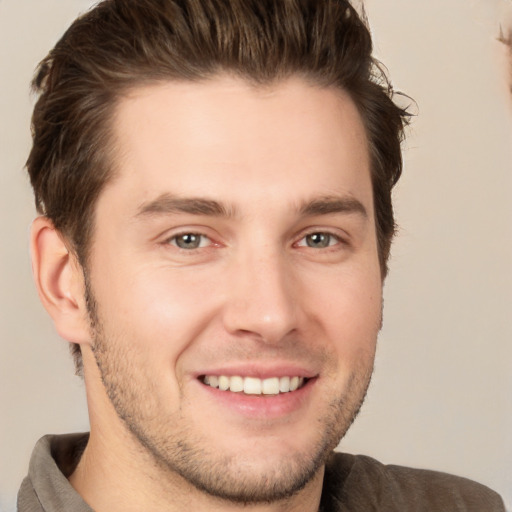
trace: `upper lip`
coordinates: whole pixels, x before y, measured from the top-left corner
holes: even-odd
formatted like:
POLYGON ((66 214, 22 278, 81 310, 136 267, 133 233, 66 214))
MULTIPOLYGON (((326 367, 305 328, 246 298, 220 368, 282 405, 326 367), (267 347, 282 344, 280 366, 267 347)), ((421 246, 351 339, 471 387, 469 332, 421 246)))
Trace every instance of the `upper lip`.
POLYGON ((307 367, 295 364, 276 364, 274 362, 270 364, 254 363, 233 364, 213 367, 195 372, 196 378, 207 375, 233 377, 231 376, 252 377, 263 379, 274 377, 296 376, 300 377, 309 378, 317 377, 318 373, 312 369, 307 367))

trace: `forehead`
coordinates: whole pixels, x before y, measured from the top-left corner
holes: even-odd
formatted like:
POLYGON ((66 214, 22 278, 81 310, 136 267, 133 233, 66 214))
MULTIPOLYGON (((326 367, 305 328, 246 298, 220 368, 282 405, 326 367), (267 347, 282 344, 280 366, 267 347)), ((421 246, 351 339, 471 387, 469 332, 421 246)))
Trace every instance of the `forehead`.
POLYGON ((132 202, 134 207, 162 193, 187 196, 207 196, 218 200, 247 205, 253 202, 274 200, 282 202, 307 200, 309 194, 330 196, 334 194, 357 195, 371 210, 371 190, 367 141, 363 124, 356 107, 347 94, 339 89, 316 87, 296 77, 264 87, 251 85, 240 79, 223 76, 203 82, 166 82, 134 89, 119 102, 113 125, 116 155, 117 178, 109 187, 132 202))

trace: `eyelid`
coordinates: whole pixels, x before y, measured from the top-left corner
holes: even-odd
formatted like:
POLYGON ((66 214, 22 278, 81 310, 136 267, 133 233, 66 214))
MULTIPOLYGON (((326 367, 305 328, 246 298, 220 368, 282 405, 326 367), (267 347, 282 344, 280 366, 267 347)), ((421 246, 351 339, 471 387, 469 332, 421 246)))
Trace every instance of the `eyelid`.
POLYGON ((313 247, 309 245, 305 241, 309 235, 317 234, 317 232, 312 233, 308 234, 303 237, 298 241, 297 246, 300 247, 305 247, 310 249, 319 250, 326 250, 331 249, 336 246, 343 242, 339 238, 331 233, 323 232, 318 234, 323 234, 335 240, 335 243, 330 243, 325 247, 313 247))
MULTIPOLYGON (((293 245, 297 245, 301 242, 307 238, 305 237, 315 234, 324 234, 330 236, 334 238, 338 241, 338 244, 327 246, 324 250, 335 247, 339 244, 344 245, 349 245, 349 240, 350 238, 348 234, 344 232, 342 232, 338 229, 326 227, 322 227, 317 227, 309 228, 302 232, 293 245)), ((299 247, 307 247, 307 245, 299 245, 299 247)))
MULTIPOLYGON (((205 249, 213 245, 220 245, 212 235, 210 232, 211 230, 203 226, 197 226, 191 225, 189 226, 182 226, 166 230, 163 234, 159 236, 160 241, 159 243, 164 246, 171 245, 179 250, 185 250, 177 246, 177 244, 172 242, 176 240, 178 237, 186 235, 193 235, 202 237, 210 242, 206 246, 200 247, 194 250, 205 249)), ((191 249, 186 250, 191 251, 191 249)))
POLYGON ((190 231, 180 233, 176 234, 166 239, 166 243, 174 246, 178 249, 190 251, 199 249, 203 249, 212 245, 213 243, 210 237, 204 234, 190 231), (195 248, 185 249, 177 244, 176 239, 186 235, 191 235, 205 239, 209 241, 208 245, 204 245, 200 242, 199 246, 195 248))

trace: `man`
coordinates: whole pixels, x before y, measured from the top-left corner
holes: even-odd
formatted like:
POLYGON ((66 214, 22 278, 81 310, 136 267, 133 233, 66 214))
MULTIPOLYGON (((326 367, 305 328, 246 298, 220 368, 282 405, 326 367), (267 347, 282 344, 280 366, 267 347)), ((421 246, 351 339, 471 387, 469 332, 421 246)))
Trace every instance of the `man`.
POLYGON ((382 288, 394 226, 390 192, 401 173, 400 143, 407 114, 392 103, 390 87, 371 55, 371 39, 366 25, 346 1, 290 0, 271 1, 106 0, 75 22, 40 66, 34 84, 40 95, 33 117, 33 148, 27 163, 40 215, 34 222, 31 235, 34 273, 40 296, 60 335, 72 343, 77 369, 85 378, 91 427, 90 435, 48 436, 37 444, 18 498, 19 511, 241 510, 271 511, 412 510, 504 510, 500 498, 487 488, 457 477, 379 464, 372 459, 331 453, 356 417, 370 380, 382 307, 382 288))

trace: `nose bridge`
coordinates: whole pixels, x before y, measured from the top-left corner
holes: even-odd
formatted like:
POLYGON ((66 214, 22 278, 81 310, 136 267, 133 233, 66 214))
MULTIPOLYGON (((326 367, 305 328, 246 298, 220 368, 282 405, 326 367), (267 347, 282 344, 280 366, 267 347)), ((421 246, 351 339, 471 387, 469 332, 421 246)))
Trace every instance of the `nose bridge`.
POLYGON ((232 267, 231 284, 227 292, 227 299, 225 304, 224 319, 226 329, 231 332, 239 332, 251 333, 267 343, 273 343, 277 342, 297 327, 296 302, 293 291, 293 282, 292 269, 287 263, 286 254, 278 247, 274 247, 269 244, 265 244, 251 250, 240 251, 232 267))

